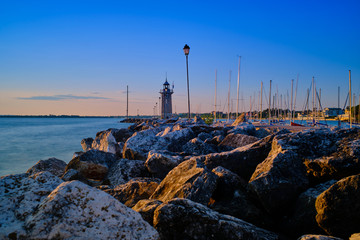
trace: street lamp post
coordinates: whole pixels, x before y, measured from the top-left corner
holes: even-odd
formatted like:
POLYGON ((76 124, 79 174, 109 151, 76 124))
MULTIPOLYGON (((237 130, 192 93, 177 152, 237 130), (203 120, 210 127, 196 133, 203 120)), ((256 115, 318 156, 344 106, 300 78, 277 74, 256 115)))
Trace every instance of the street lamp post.
POLYGON ((186 43, 183 49, 184 52, 186 57, 186 61, 187 77, 187 87, 188 103, 188 118, 189 120, 191 116, 190 115, 190 105, 189 88, 189 80, 188 63, 188 57, 190 48, 186 43))

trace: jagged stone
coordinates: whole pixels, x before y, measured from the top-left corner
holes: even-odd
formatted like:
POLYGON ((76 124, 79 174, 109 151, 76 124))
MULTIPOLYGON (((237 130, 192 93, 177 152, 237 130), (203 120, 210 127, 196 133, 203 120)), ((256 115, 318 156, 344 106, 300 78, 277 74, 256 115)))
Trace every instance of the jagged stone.
POLYGON ((90 137, 88 138, 82 139, 81 141, 81 145, 84 151, 88 151, 92 149, 92 144, 94 140, 94 139, 90 137))
POLYGON ((148 154, 147 161, 146 159, 145 165, 153 177, 156 177, 162 179, 167 175, 170 170, 171 170, 183 161, 183 157, 175 153, 170 152, 165 150, 151 150, 148 154))
POLYGON ((235 173, 245 180, 248 181, 253 173, 257 165, 266 159, 267 156, 271 149, 271 147, 273 136, 269 136, 256 142, 250 145, 247 145, 227 152, 215 153, 202 156, 195 157, 192 159, 197 159, 201 161, 210 169, 212 169, 218 166, 222 166, 227 169, 235 173))
POLYGON ((219 146, 223 146, 232 148, 236 148, 244 146, 255 142, 259 140, 258 138, 251 136, 243 134, 239 134, 229 133, 224 139, 219 145, 219 146))
POLYGON ((142 219, 138 213, 130 209, 109 195, 95 188, 92 188, 78 181, 66 182, 60 185, 46 198, 42 202, 37 208, 36 212, 32 216, 26 220, 27 238, 32 239, 117 239, 123 238, 128 239, 158 239, 158 232, 142 219))
POLYGON ((143 177, 150 177, 150 175, 142 160, 135 160, 121 159, 112 165, 106 177, 109 182, 109 184, 114 186, 122 184, 124 184, 130 180, 134 178, 143 177))
POLYGON ((46 171, 50 172, 51 173, 56 176, 60 177, 64 174, 66 165, 67 165, 66 162, 63 161, 55 158, 50 158, 46 160, 41 160, 39 161, 33 166, 27 170, 27 174, 28 173, 31 175, 39 172, 46 171))
POLYGON ((296 201, 294 211, 290 218, 288 219, 283 228, 287 230, 289 234, 298 236, 302 234, 311 233, 321 234, 325 233, 318 225, 315 218, 317 213, 315 206, 316 198, 323 192, 336 182, 335 179, 308 189, 305 192, 301 193, 296 201))
POLYGON ((175 199, 162 204, 155 210, 154 217, 154 226, 159 232, 161 239, 197 239, 199 240, 226 239, 230 240, 235 239, 261 239, 265 240, 280 239, 276 234, 257 227, 242 220, 226 215, 220 214, 198 203, 185 199, 175 199))
POLYGON ((128 207, 132 208, 138 201, 144 199, 148 199, 153 193, 159 184, 161 180, 150 178, 134 178, 124 184, 118 185, 112 189, 103 190, 124 204, 128 207))
POLYGON ((332 186, 317 197, 315 206, 317 211, 316 220, 321 228, 323 228, 328 234, 345 238, 349 238, 352 234, 360 231, 360 175, 354 175, 343 179, 332 185, 332 186))
POLYGON ((137 203, 132 209, 140 213, 143 219, 149 223, 151 225, 153 225, 153 221, 154 213, 157 207, 162 204, 162 202, 158 200, 154 200, 144 199, 137 202, 137 203))
POLYGON ((0 178, 0 239, 27 239, 27 235, 24 226, 27 219, 31 217, 37 207, 41 202, 50 193, 59 185, 64 182, 49 172, 40 172, 33 175, 27 174, 8 175, 0 178))
POLYGON ((74 169, 78 171, 81 175, 88 179, 101 180, 107 175, 109 169, 114 163, 118 161, 118 158, 113 154, 100 151, 96 150, 90 150, 74 158, 70 161, 66 167, 65 171, 68 171, 70 169, 74 169))
POLYGON ((201 155, 218 152, 212 146, 212 145, 206 143, 199 138, 195 138, 193 139, 192 139, 184 145, 183 144, 182 149, 185 154, 194 155, 201 155))
POLYGON ((150 199, 155 199, 159 200, 163 202, 170 200, 174 198, 186 198, 207 205, 213 192, 215 189, 217 176, 205 167, 201 162, 194 160, 188 160, 183 162, 169 172, 167 176, 163 180, 153 194, 150 199))
POLYGON ((235 126, 245 122, 247 122, 247 121, 246 117, 244 113, 243 113, 239 115, 233 123, 232 126, 235 126))

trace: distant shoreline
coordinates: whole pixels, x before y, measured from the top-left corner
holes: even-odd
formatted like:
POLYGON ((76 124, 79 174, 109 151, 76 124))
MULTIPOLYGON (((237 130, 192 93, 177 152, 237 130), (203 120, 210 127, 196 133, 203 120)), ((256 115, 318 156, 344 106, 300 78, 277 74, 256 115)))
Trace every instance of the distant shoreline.
MULTIPOLYGON (((126 116, 90 116, 72 115, 0 115, 0 118, 113 118, 126 119, 126 116)), ((129 116, 129 118, 134 118, 139 119, 146 118, 150 118, 153 116, 129 116)))

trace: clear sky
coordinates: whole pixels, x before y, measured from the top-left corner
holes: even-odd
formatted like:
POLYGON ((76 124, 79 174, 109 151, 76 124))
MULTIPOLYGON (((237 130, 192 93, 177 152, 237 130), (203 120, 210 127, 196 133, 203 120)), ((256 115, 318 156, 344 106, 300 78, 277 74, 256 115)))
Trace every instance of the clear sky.
POLYGON ((321 88, 321 99, 324 107, 337 107, 338 85, 341 90, 341 103, 343 107, 348 88, 348 70, 352 71, 353 90, 358 104, 360 91, 360 1, 255 1, 90 1, 66 1, 8 1, 2 0, 0 6, 0 114, 21 114, 126 115, 126 86, 129 85, 129 115, 152 114, 167 73, 168 81, 175 84, 173 99, 173 108, 177 112, 187 112, 186 72, 185 57, 182 49, 186 43, 190 46, 189 63, 191 106, 192 112, 208 112, 214 109, 215 69, 217 69, 217 109, 227 113, 227 94, 229 85, 229 72, 231 69, 231 101, 235 112, 238 56, 241 55, 240 87, 241 109, 249 109, 249 99, 255 97, 257 107, 261 81, 268 98, 269 80, 273 81, 272 89, 285 98, 291 94, 291 79, 299 78, 296 109, 301 109, 304 104, 306 92, 314 75, 317 88, 321 88))

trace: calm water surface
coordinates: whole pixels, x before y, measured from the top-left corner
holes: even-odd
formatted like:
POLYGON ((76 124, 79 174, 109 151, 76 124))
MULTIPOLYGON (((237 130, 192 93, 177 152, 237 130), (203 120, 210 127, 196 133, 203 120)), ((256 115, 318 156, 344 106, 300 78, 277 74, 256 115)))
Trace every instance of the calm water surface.
POLYGON ((83 151, 80 143, 83 138, 91 137, 94 138, 97 132, 111 128, 126 128, 131 124, 118 122, 122 119, 116 118, 22 118, 0 118, 0 176, 11 174, 22 173, 35 164, 37 161, 47 159, 51 157, 55 157, 68 163, 72 158, 74 152, 83 151))

